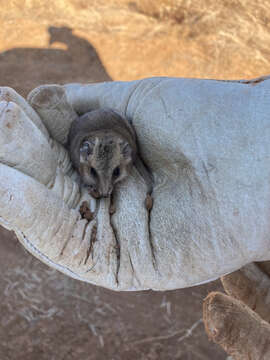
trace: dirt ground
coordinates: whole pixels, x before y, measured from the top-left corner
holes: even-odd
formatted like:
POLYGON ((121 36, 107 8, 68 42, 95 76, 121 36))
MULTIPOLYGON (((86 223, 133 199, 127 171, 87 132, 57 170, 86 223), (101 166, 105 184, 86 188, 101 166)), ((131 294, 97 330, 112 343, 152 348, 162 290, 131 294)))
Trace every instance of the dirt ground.
POLYGON ((202 300, 211 290, 221 288, 218 282, 209 285, 168 292, 154 292, 150 291, 130 293, 123 292, 117 293, 73 280, 41 263, 26 252, 16 240, 12 233, 2 230, 1 234, 0 273, 0 360, 16 359, 29 360, 89 360, 158 359, 197 360, 206 359, 221 360, 226 358, 222 350, 208 341, 202 322, 202 300))
MULTIPOLYGON (((221 2, 205 0, 193 6, 189 1, 151 0, 140 1, 114 0, 60 0, 54 3, 43 0, 17 0, 10 2, 0 0, 1 11, 0 50, 0 85, 13 87, 24 96, 34 87, 43 83, 91 82, 117 80, 130 80, 151 76, 172 76, 218 78, 248 78, 270 73, 269 54, 269 43, 270 5, 265 1, 256 2, 226 1, 221 2)), ((226 356, 222 350, 208 341, 202 322, 202 299, 212 290, 221 290, 219 282, 182 290, 165 292, 117 293, 73 280, 39 262, 22 248, 12 233, 1 228, 0 237, 0 360, 20 360, 126 359, 225 360, 226 356)))

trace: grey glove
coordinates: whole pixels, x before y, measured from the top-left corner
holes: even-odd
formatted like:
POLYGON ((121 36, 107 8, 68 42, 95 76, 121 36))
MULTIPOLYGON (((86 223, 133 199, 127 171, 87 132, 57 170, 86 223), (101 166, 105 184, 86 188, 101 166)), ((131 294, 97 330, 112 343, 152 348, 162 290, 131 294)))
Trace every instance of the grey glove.
POLYGON ((186 287, 209 281, 235 270, 250 262, 270 259, 270 219, 269 215, 270 205, 269 185, 270 173, 270 128, 269 124, 270 104, 268 97, 270 82, 267 77, 250 81, 224 81, 164 78, 155 78, 129 82, 114 82, 86 85, 72 84, 64 86, 42 86, 29 93, 28 104, 11 89, 1 88, 0 145, 0 209, 1 223, 9 229, 14 229, 22 244, 35 256, 49 265, 75 278, 116 290, 137 290, 148 289, 165 290, 186 287), (144 207, 145 185, 134 169, 130 178, 115 190, 116 214, 109 216, 110 199, 102 199, 97 202, 82 188, 78 187, 78 176, 72 168, 68 154, 62 146, 66 140, 70 124, 76 115, 101 107, 111 107, 131 119, 137 134, 142 156, 154 175, 155 185, 153 194, 154 204, 150 217, 144 207), (90 201, 91 210, 95 213, 94 219, 88 223, 79 213, 80 204, 85 200, 90 201))

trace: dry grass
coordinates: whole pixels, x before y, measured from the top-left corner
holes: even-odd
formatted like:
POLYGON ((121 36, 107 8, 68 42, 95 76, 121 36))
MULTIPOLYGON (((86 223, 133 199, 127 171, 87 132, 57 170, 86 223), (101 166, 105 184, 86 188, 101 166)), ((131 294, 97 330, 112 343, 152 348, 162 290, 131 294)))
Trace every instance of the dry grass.
POLYGON ((28 26, 37 29, 43 27, 43 33, 46 26, 70 26, 78 36, 83 37, 94 45, 105 67, 113 79, 126 80, 155 75, 214 78, 248 78, 270 73, 269 51, 270 47, 270 5, 268 1, 242 0, 238 1, 230 0, 219 1, 209 0, 202 0, 198 2, 187 0, 76 0, 61 0, 49 3, 44 0, 13 1, 12 5, 0 0, 2 25, 0 37, 2 50, 11 47, 11 43, 41 45, 46 46, 45 39, 28 37, 25 30, 28 26), (19 36, 12 27, 16 25, 17 31, 25 33, 19 36))

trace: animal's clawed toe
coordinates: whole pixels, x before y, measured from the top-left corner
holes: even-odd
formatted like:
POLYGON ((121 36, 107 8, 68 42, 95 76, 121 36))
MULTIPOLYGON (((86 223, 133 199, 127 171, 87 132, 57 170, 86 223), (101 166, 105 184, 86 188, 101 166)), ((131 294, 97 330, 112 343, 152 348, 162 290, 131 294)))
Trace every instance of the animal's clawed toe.
POLYGON ((147 210, 150 211, 152 209, 153 205, 153 199, 151 195, 149 194, 147 194, 145 201, 145 205, 147 210))

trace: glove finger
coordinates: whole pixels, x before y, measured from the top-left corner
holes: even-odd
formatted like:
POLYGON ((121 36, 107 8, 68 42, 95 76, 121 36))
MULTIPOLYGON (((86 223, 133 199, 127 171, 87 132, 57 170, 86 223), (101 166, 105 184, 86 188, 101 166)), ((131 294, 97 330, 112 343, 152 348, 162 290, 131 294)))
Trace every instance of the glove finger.
MULTIPOLYGON (((78 114, 82 114, 94 109, 105 108, 111 108, 118 111, 124 115, 126 115, 126 110, 131 96, 137 88, 140 85, 141 81, 132 81, 130 82, 108 82, 92 84, 70 84, 64 85, 68 102, 78 114)), ((157 81, 157 79, 152 81, 157 81)))
POLYGON ((0 161, 13 167, 36 179, 43 184, 49 186, 54 180, 57 164, 54 154, 46 138, 40 130, 35 125, 18 105, 12 102, 1 101, 0 106, 0 161))
POLYGON ((63 173, 73 177, 74 172, 70 158, 67 150, 60 144, 66 144, 70 125, 73 120, 77 117, 77 115, 68 102, 63 87, 58 85, 42 85, 31 91, 28 96, 28 101, 38 114, 39 114, 51 135, 50 144, 57 159, 57 162, 63 173))
POLYGON ((248 307, 237 300, 221 293, 210 293, 204 301, 203 308, 203 317, 206 331, 210 339, 222 346, 224 350, 236 360, 247 360, 245 359, 255 360, 259 359, 266 360, 270 358, 270 325, 262 319, 248 307))
POLYGON ((42 119, 52 138, 58 142, 62 144, 66 144, 70 125, 73 120, 77 118, 77 115, 70 104, 68 103, 65 90, 62 86, 58 85, 42 85, 32 90, 28 95, 27 100, 36 111, 42 119))
POLYGON ((247 265, 239 270, 228 275, 222 277, 221 280, 226 293, 239 300, 243 302, 258 314, 266 321, 270 322, 270 306, 269 302, 270 294, 270 280, 269 276, 262 271, 256 263, 252 263, 247 265))
POLYGON ((12 88, 6 87, 0 87, 0 101, 6 101, 7 103, 12 102, 18 105, 33 123, 42 133, 44 137, 48 140, 49 136, 48 132, 37 113, 35 111, 27 102, 27 101, 14 90, 12 88))
POLYGON ((50 189, 64 200, 70 207, 75 207, 79 200, 79 188, 76 182, 72 180, 56 167, 60 162, 65 169, 70 171, 70 161, 66 160, 65 153, 54 151, 46 138, 40 130, 35 125, 18 105, 12 102, 0 101, 0 161, 32 177, 50 189), (58 154, 58 163, 55 154, 58 154))

